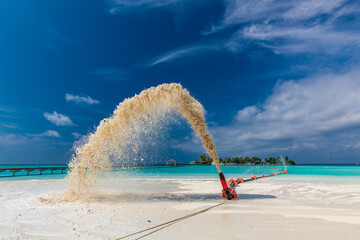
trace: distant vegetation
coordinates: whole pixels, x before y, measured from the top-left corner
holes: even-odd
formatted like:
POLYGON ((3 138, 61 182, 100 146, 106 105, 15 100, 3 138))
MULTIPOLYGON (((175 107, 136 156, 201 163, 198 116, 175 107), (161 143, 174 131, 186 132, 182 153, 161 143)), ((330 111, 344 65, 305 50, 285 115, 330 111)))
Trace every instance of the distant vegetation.
MULTIPOLYGON (((265 158, 264 161, 261 158, 253 156, 255 157, 232 157, 234 158, 229 157, 225 157, 224 159, 220 158, 220 163, 227 164, 231 163, 236 164, 245 164, 264 165, 280 165, 284 163, 281 160, 280 156, 279 156, 275 158, 273 157, 265 158)), ((204 154, 200 156, 200 161, 198 164, 204 165, 208 165, 212 163, 212 159, 204 154)), ((296 165, 295 161, 291 160, 290 160, 287 155, 284 159, 286 165, 296 165)))

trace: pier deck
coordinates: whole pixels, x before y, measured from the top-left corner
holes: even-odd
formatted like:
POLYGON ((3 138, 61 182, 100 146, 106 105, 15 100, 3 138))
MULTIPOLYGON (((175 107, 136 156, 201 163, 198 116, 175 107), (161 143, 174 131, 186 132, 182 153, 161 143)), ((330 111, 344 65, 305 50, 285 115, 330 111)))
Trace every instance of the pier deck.
MULTIPOLYGON (((37 171, 39 172, 39 175, 42 175, 44 171, 51 171, 51 174, 62 174, 66 173, 69 169, 68 167, 44 167, 38 166, 40 167, 18 167, 0 168, 0 173, 8 171, 8 172, 12 172, 12 176, 21 176, 15 174, 18 172, 24 171, 28 174, 24 175, 20 175, 23 176, 29 176, 30 172, 37 171), (54 172, 54 171, 58 171, 59 172, 54 172)), ((115 171, 120 170, 124 170, 154 168, 164 168, 175 167, 186 166, 186 164, 182 164, 184 165, 131 165, 133 166, 116 165, 112 166, 112 170, 115 171)), ((10 176, 2 176, 5 177, 12 177, 10 176)))
POLYGON ((68 167, 20 167, 18 168, 0 168, 0 174, 1 172, 5 172, 7 171, 12 172, 12 176, 16 176, 14 175, 18 172, 24 171, 27 172, 27 175, 30 175, 30 172, 35 171, 39 171, 41 176, 44 171, 51 171, 51 174, 54 174, 54 171, 58 170, 61 171, 61 175, 62 173, 63 175, 64 171, 68 170, 68 167))

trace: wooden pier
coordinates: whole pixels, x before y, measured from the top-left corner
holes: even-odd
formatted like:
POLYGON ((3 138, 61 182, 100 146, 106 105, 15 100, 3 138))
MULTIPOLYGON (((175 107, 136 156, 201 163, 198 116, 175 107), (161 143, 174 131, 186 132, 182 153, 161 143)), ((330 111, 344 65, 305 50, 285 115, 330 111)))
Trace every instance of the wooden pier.
POLYGON ((113 171, 114 170, 120 170, 125 169, 123 170, 134 169, 143 169, 160 168, 167 168, 176 167, 187 166, 190 164, 179 164, 175 165, 163 164, 159 164, 155 165, 115 165, 111 167, 113 171))
POLYGON ((35 171, 39 171, 41 176, 44 171, 51 171, 51 175, 52 174, 57 170, 61 170, 61 174, 63 174, 65 169, 65 171, 68 170, 68 167, 20 167, 18 168, 0 168, 0 173, 5 172, 7 171, 12 172, 12 176, 15 176, 16 173, 22 171, 26 171, 28 176, 29 174, 30 176, 30 172, 35 171))
MULTIPOLYGON (((8 168, 0 168, 0 173, 8 171, 8 172, 12 172, 12 176, 29 176, 31 171, 36 171, 40 172, 40 175, 42 175, 44 171, 51 171, 51 174, 54 174, 54 171, 59 170, 60 170, 62 175, 65 172, 70 169, 67 167, 44 167, 38 166, 40 167, 28 167, 8 168), (24 171, 28 174, 24 175, 16 175, 17 172, 22 172, 20 171, 24 171)), ((166 168, 175 167, 186 166, 186 164, 170 165, 166 165, 160 164, 162 165, 132 165, 128 166, 124 165, 115 165, 111 167, 112 172, 113 171, 126 170, 141 169, 160 168, 166 168)), ((5 177, 12 177, 10 176, 2 176, 5 177)))

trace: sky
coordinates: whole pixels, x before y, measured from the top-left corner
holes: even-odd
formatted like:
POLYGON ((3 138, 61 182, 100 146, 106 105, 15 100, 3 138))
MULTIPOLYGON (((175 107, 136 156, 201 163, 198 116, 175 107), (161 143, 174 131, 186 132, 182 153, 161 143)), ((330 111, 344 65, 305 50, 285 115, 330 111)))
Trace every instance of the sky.
MULTIPOLYGON (((137 0, 119 0, 79 1, 17 0, 19 1, 0 1, 0 164, 61 164, 69 161, 73 152, 73 144, 96 127, 102 119, 110 116, 119 103, 149 87, 171 82, 180 83, 204 106, 206 120, 220 156, 287 156, 299 163, 360 163, 360 5, 359 1, 337 0, 289 0, 285 1, 265 0, 137 0)), ((159 143, 158 152, 167 153, 161 158, 175 158, 183 162, 192 161, 205 151, 198 136, 191 131, 189 124, 184 122, 171 124, 171 138, 165 147, 159 143)))

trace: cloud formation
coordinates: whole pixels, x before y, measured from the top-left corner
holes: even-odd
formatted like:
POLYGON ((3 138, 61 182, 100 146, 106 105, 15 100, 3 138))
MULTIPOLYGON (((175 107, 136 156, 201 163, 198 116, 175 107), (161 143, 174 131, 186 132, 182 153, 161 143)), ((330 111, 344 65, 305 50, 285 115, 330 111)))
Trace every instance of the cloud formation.
POLYGON ((298 21, 307 20, 313 17, 316 17, 322 14, 332 14, 336 11, 343 9, 349 1, 343 0, 305 0, 301 1, 293 0, 279 2, 275 0, 256 0, 252 1, 240 0, 231 0, 226 2, 226 9, 223 18, 215 28, 219 28, 226 27, 230 25, 259 21, 286 20, 298 21))
POLYGON ((12 112, 16 112, 16 110, 8 106, 0 106, 0 111, 3 112, 11 113, 12 112))
POLYGON ((108 3, 109 7, 109 13, 112 14, 117 14, 130 11, 142 12, 150 9, 162 7, 174 7, 184 2, 183 0, 165 0, 167 1, 161 0, 135 0, 137 1, 129 0, 107 0, 106 2, 108 3))
POLYGON ((86 104, 91 105, 98 104, 101 102, 98 100, 94 99, 89 96, 82 96, 71 94, 65 94, 65 98, 67 102, 73 102, 77 104, 86 104))
POLYGON ((275 0, 256 0, 252 1, 242 0, 230 0, 226 1, 225 12, 222 19, 216 24, 211 25, 208 29, 202 31, 205 38, 204 42, 179 47, 159 56, 152 61, 152 65, 201 53, 205 50, 210 51, 218 50, 227 52, 236 53, 242 52, 246 48, 252 46, 260 46, 271 50, 277 54, 289 55, 302 53, 303 54, 319 54, 329 55, 339 58, 343 56, 357 57, 359 52, 360 36, 360 22, 356 20, 360 12, 360 7, 358 3, 345 0, 306 0, 302 1, 292 0, 280 2, 275 0), (223 33, 226 28, 231 34, 223 33))
POLYGON ((52 130, 48 130, 44 132, 39 134, 31 134, 31 136, 38 137, 52 137, 59 138, 62 136, 56 131, 52 130))
POLYGON ((224 47, 216 43, 210 43, 206 45, 201 45, 187 46, 179 48, 164 54, 153 59, 147 64, 144 65, 147 66, 152 66, 165 62, 169 62, 173 60, 181 58, 186 57, 206 51, 213 50, 220 50, 224 47))
POLYGON ((259 0, 255 1, 236 0, 228 2, 223 19, 218 25, 212 27, 212 31, 215 32, 231 26, 238 25, 236 32, 230 41, 239 41, 250 40, 264 47, 270 48, 276 53, 280 54, 311 53, 336 54, 349 49, 354 49, 360 42, 360 31, 350 22, 344 21, 343 18, 356 16, 359 12, 357 4, 344 0, 308 0, 300 1, 292 0, 279 3, 277 0, 259 0))
POLYGON ((11 146, 15 146, 23 144, 26 144, 28 139, 27 137, 15 134, 6 134, 4 135, 0 135, 0 146, 8 147, 11 146))
MULTIPOLYGON (((278 82, 274 88, 272 94, 261 104, 246 107, 238 111, 231 125, 227 126, 210 128, 220 153, 235 154, 253 154, 278 153, 314 149, 327 152, 332 151, 354 150, 359 149, 360 137, 360 88, 360 71, 355 69, 348 72, 340 74, 331 73, 314 75, 297 81, 291 80, 278 82)), ((202 149, 199 139, 193 137, 191 141, 180 145, 183 149, 197 151, 202 149)))
POLYGON ((15 129, 21 129, 17 124, 13 123, 3 123, 0 125, 6 128, 15 129))
POLYGON ((47 113, 49 112, 44 113, 44 117, 52 123, 56 125, 57 126, 73 126, 74 124, 70 118, 64 115, 60 114, 55 111, 52 112, 54 113, 47 113))
POLYGON ((74 131, 71 135, 75 138, 73 139, 80 139, 83 135, 79 133, 75 132, 74 131))

